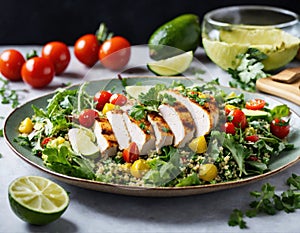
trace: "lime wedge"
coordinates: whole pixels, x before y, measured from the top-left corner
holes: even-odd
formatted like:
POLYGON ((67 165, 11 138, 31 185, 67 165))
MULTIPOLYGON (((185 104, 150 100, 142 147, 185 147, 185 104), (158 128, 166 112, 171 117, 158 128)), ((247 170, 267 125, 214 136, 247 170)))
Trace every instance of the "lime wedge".
POLYGON ((140 94, 142 93, 146 93, 154 86, 150 85, 144 85, 142 86, 126 86, 125 89, 126 93, 133 98, 137 99, 140 94))
POLYGON ((147 68, 152 72, 158 75, 163 76, 168 76, 177 75, 182 73, 188 69, 193 59, 193 51, 189 51, 182 54, 176 56, 161 60, 147 63, 147 68))
POLYGON ((8 193, 10 205, 15 214, 24 221, 36 225, 44 225, 49 223, 57 219, 64 213, 67 208, 69 204, 69 197, 66 191, 62 187, 50 180, 42 177, 36 176, 24 176, 18 178, 12 182, 9 186, 8 193))
POLYGON ((99 148, 92 142, 92 138, 89 131, 83 129, 77 128, 73 128, 69 130, 68 135, 70 143, 73 149, 76 153, 79 153, 85 156, 90 156, 99 154, 99 148))

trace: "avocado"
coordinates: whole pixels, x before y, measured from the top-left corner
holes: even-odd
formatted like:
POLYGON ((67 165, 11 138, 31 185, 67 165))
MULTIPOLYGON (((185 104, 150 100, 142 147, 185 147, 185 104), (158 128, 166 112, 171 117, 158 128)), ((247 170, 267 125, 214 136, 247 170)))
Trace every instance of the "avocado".
POLYGON ((179 16, 164 24, 157 28, 151 36, 148 42, 150 57, 155 60, 159 60, 168 58, 191 50, 195 51, 199 45, 201 32, 199 21, 199 17, 194 14, 184 14, 179 16))

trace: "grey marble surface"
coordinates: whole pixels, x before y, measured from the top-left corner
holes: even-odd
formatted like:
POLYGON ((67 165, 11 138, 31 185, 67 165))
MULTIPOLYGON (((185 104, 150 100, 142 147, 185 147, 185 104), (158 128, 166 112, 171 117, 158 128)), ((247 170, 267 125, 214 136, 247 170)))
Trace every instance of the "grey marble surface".
MULTIPOLYGON (((246 219, 249 229, 241 230, 237 227, 229 227, 227 223, 230 214, 234 208, 246 210, 251 199, 248 192, 260 189, 262 184, 268 182, 276 186, 279 193, 286 189, 285 180, 293 173, 299 173, 300 169, 299 163, 269 178, 245 186, 232 189, 194 196, 170 198, 153 198, 124 196, 87 190, 56 181, 64 187, 70 194, 70 206, 60 219, 48 225, 39 227, 30 225, 17 218, 10 208, 7 194, 8 186, 15 178, 25 175, 37 175, 54 179, 46 174, 26 163, 12 152, 3 138, 0 138, 0 152, 2 156, 0 162, 0 232, 80 232, 200 232, 260 232, 300 232, 300 210, 290 214, 281 212, 273 216, 261 215, 255 218, 246 219)), ((73 57, 65 73, 55 79, 48 88, 41 90, 34 90, 22 83, 11 83, 11 89, 29 89, 28 93, 20 94, 22 103, 54 90, 63 83, 78 83, 91 78, 113 77, 117 75, 97 65, 90 71, 73 57)), ((199 49, 196 54, 197 59, 196 66, 200 65, 202 69, 208 69, 203 79, 210 79, 206 76, 209 72, 212 77, 220 77, 222 85, 228 85, 228 75, 209 61, 204 55, 203 51, 199 49)), ((148 50, 143 46, 135 46, 133 50, 132 64, 133 68, 123 74, 125 75, 143 75, 147 73, 143 64, 148 50)), ((23 53, 28 52, 32 47, 40 51, 41 47, 29 46, 18 47, 14 46, 1 46, 0 51, 9 48, 20 49, 23 53)), ((12 111, 11 106, 0 104, 0 115, 5 117, 12 111)), ((300 107, 287 101, 275 97, 275 99, 285 102, 296 112, 300 115, 300 107)), ((4 119, 0 123, 4 125, 4 119)), ((295 65, 299 64, 298 60, 295 65)))

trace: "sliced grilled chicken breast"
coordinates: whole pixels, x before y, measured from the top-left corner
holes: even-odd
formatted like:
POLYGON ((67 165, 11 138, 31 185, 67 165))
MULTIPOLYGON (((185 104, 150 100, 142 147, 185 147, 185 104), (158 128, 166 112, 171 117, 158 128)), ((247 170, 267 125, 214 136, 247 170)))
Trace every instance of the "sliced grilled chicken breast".
POLYGON ((174 137, 174 136, 169 126, 163 118, 163 117, 158 114, 159 113, 151 112, 153 113, 148 113, 147 118, 148 120, 151 124, 153 128, 155 137, 156 139, 155 143, 156 149, 159 152, 161 148, 165 146, 172 145, 174 137))
POLYGON ((150 151, 155 149, 155 138, 153 129, 150 123, 146 120, 136 120, 129 116, 127 112, 123 112, 123 118, 125 122, 130 136, 132 141, 136 143, 139 149, 140 156, 141 155, 145 155, 149 153, 150 151))
POLYGON ((196 129, 195 132, 195 137, 205 135, 210 132, 213 127, 217 124, 219 113, 216 103, 214 99, 211 99, 211 101, 207 102, 203 105, 199 105, 196 101, 184 96, 177 91, 173 90, 168 90, 163 92, 174 97, 178 101, 182 103, 189 111, 194 121, 196 129))
POLYGON ((94 133, 96 137, 97 143, 101 153, 102 157, 106 158, 114 155, 117 153, 117 149, 118 145, 117 140, 114 134, 111 126, 107 118, 100 118, 96 120, 93 129, 94 129, 94 133))
POLYGON ((174 135, 174 146, 177 147, 182 147, 193 138, 195 130, 194 120, 193 119, 190 113, 186 107, 180 102, 179 101, 175 101, 174 105, 164 104, 160 105, 158 109, 160 113, 166 122, 169 126, 174 135))
POLYGON ((128 147, 131 140, 130 136, 127 129, 126 124, 123 117, 123 111, 121 110, 113 110, 107 112, 106 115, 109 122, 112 127, 113 132, 117 140, 119 147, 120 150, 122 150, 128 147))

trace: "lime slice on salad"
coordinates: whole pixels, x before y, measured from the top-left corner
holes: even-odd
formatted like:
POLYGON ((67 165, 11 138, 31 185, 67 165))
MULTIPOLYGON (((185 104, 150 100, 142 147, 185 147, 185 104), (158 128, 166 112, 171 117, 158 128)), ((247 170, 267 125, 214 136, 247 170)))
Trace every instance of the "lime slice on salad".
POLYGON ((130 96, 136 99, 137 99, 140 94, 142 93, 146 93, 154 86, 152 85, 145 85, 141 86, 126 86, 125 89, 126 93, 130 96))
POLYGON ((182 73, 188 69, 193 59, 193 51, 189 51, 182 54, 176 56, 161 60, 147 63, 147 66, 149 70, 158 75, 163 76, 168 76, 177 75, 182 73))
POLYGON ((42 177, 36 176, 24 176, 18 178, 12 182, 9 186, 8 192, 9 200, 11 207, 15 214, 23 220, 31 224, 38 225, 44 225, 49 223, 57 219, 64 213, 67 208, 69 204, 69 197, 66 191, 60 186, 54 182, 48 179, 42 177))
POLYGON ((73 128, 69 130, 68 135, 70 143, 72 147, 75 152, 81 154, 85 156, 89 156, 98 155, 99 153, 99 149, 92 141, 92 139, 89 132, 86 130, 78 128, 73 128))

